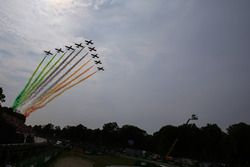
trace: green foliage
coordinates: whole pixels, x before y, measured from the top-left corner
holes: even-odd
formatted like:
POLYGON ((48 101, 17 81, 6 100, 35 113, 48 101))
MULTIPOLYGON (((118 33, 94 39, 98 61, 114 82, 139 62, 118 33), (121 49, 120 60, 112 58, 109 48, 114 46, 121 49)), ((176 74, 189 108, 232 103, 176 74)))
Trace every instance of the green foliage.
MULTIPOLYGON (((178 141, 175 147, 171 153, 171 156, 176 157, 182 157, 200 160, 202 161, 221 162, 232 164, 244 164, 249 162, 250 148, 250 125, 243 123, 235 124, 228 127, 228 133, 223 132, 216 124, 207 124, 206 126, 199 128, 194 124, 182 125, 177 127, 169 125, 163 127, 152 135, 147 134, 145 131, 135 126, 127 125, 120 127, 115 122, 111 122, 104 125, 102 130, 98 129, 92 130, 82 125, 74 126, 68 126, 62 129, 61 129, 50 124, 43 126, 36 126, 32 129, 42 136, 52 137, 54 133, 55 137, 69 140, 73 143, 79 143, 86 147, 85 149, 90 152, 96 152, 105 153, 105 151, 122 152, 122 150, 129 148, 131 150, 137 151, 144 150, 148 152, 144 156, 150 158, 150 153, 156 153, 162 155, 162 157, 166 156, 169 149, 177 137, 178 141)), ((109 157, 105 157, 109 161, 114 162, 109 157)), ((91 156, 94 157, 99 161, 97 156, 91 156)), ((99 160, 101 164, 103 161, 99 160)))

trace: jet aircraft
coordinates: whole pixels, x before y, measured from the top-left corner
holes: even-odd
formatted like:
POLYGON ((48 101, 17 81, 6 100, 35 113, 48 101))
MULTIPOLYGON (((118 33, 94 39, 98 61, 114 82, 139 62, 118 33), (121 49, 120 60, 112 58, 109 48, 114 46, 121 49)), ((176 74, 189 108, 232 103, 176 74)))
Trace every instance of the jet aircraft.
POLYGON ((64 46, 68 49, 66 50, 74 50, 76 49, 72 48, 72 46, 64 46))
POLYGON ((50 50, 48 51, 43 51, 47 54, 45 55, 52 55, 51 51, 50 50))
POLYGON ((75 43, 76 47, 79 48, 79 47, 83 48, 84 46, 83 47, 82 43, 77 44, 79 43, 75 43))
POLYGON ((95 47, 88 47, 90 52, 92 51, 96 51, 95 47))
POLYGON ((92 56, 92 58, 99 58, 98 54, 91 54, 92 56))
POLYGON ((85 40, 86 45, 92 45, 93 44, 92 40, 85 40))
POLYGON ((56 53, 61 53, 59 52, 64 53, 64 52, 60 47, 59 49, 57 48, 54 49, 58 52, 56 53))
POLYGON ((95 64, 102 64, 102 62, 100 61, 95 61, 95 64))
POLYGON ((98 67, 96 68, 100 71, 104 71, 104 68, 102 67, 98 67))

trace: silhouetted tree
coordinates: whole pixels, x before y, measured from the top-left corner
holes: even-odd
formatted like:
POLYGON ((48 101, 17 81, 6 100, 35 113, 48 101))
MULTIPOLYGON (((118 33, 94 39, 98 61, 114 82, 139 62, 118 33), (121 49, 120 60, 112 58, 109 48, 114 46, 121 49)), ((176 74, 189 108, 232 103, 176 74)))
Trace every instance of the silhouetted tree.
POLYGON ((235 124, 228 127, 230 128, 227 129, 231 143, 232 155, 234 162, 246 162, 250 163, 250 157, 249 159, 250 151, 250 125, 248 125, 244 123, 237 123, 239 124, 235 124))
POLYGON ((125 147, 130 147, 134 148, 143 149, 143 146, 145 146, 145 140, 144 140, 147 135, 146 131, 143 130, 135 126, 129 125, 125 125, 120 129, 119 133, 119 137, 121 144, 125 147))
POLYGON ((117 123, 115 122, 109 122, 111 123, 107 123, 103 125, 103 131, 108 132, 117 132, 119 129, 119 127, 117 123))
POLYGON ((199 141, 197 141, 201 143, 201 150, 200 158, 204 160, 217 161, 221 160, 223 156, 223 145, 222 147, 223 138, 226 134, 222 132, 222 130, 215 124, 207 124, 207 126, 201 128, 201 140, 199 141))
POLYGON ((37 135, 42 136, 43 135, 42 126, 43 125, 35 125, 33 128, 33 130, 37 135))
MULTIPOLYGON (((0 102, 2 102, 2 103, 5 102, 5 95, 3 94, 3 90, 0 86, 0 102)), ((1 103, 0 104, 1 107, 1 103)))
POLYGON ((99 129, 93 129, 95 130, 88 129, 87 132, 87 143, 90 144, 94 144, 100 146, 102 146, 103 143, 101 135, 102 131, 99 129))
POLYGON ((43 127, 43 132, 46 136, 51 138, 54 137, 54 125, 50 123, 46 125, 43 127))
POLYGON ((200 129, 194 124, 189 124, 187 125, 185 124, 178 127, 178 142, 175 147, 175 148, 172 152, 173 155, 180 157, 194 158, 198 156, 201 147, 200 144, 200 129))
POLYGON ((162 127, 159 131, 154 133, 153 136, 153 142, 155 146, 154 152, 161 153, 159 154, 165 155, 167 155, 166 154, 174 141, 178 136, 178 131, 177 127, 169 125, 162 127))
POLYGON ((81 124, 76 126, 67 126, 62 129, 59 127, 52 124, 48 124, 44 126, 34 126, 33 129, 36 133, 46 137, 65 139, 69 140, 73 143, 83 145, 90 146, 94 148, 98 147, 115 148, 129 148, 145 150, 149 152, 158 153, 164 157, 177 137, 178 141, 170 156, 177 157, 183 157, 212 162, 225 162, 233 166, 237 166, 240 164, 245 165, 249 163, 250 147, 250 126, 244 123, 235 124, 230 126, 225 134, 216 124, 207 124, 206 126, 199 128, 194 124, 185 124, 177 127, 169 125, 163 127, 152 135, 148 135, 145 130, 143 130, 135 126, 129 125, 124 125, 120 129, 116 122, 111 122, 103 125, 102 130, 98 129, 89 129, 81 124))
POLYGON ((119 127, 117 123, 115 122, 112 122, 104 124, 102 131, 102 139, 103 144, 107 146, 111 146, 115 147, 116 146, 120 146, 118 140, 118 135, 119 127))

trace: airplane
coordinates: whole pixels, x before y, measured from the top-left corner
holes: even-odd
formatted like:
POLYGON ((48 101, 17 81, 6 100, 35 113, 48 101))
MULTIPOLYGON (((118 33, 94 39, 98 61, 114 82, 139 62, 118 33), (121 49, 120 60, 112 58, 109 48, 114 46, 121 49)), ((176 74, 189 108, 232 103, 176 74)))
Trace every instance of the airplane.
POLYGON ((66 50, 74 50, 76 49, 72 48, 72 46, 64 46, 68 49, 66 50))
POLYGON ((89 49, 89 51, 96 51, 95 47, 88 47, 89 49))
POLYGON ((92 58, 99 58, 98 54, 91 54, 92 56, 92 58))
POLYGON ((64 52, 60 47, 59 49, 57 48, 54 49, 58 52, 56 53, 61 53, 59 52, 64 53, 64 52))
POLYGON ((92 44, 91 45, 93 44, 92 40, 85 40, 86 45, 92 44))
POLYGON ((104 71, 104 68, 102 67, 98 67, 96 68, 100 71, 104 71))
POLYGON ((48 51, 43 51, 47 54, 45 55, 52 55, 51 51, 50 50, 48 51))
POLYGON ((102 62, 100 61, 95 61, 95 64, 102 64, 102 62))
POLYGON ((79 48, 79 47, 83 48, 84 46, 83 47, 82 43, 77 44, 79 43, 75 43, 76 47, 79 48))

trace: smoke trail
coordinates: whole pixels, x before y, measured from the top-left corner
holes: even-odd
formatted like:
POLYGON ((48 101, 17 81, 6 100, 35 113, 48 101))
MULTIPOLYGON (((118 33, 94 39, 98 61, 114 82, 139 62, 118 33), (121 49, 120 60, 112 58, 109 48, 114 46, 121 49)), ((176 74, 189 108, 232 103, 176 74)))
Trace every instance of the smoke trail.
POLYGON ((54 91, 58 88, 64 84, 62 83, 65 83, 75 75, 77 74, 75 73, 77 73, 91 61, 93 59, 91 59, 89 60, 78 68, 77 70, 68 77, 61 82, 56 85, 50 90, 49 91, 47 94, 44 95, 46 96, 54 91))
MULTIPOLYGON (((50 79, 53 75, 54 73, 58 71, 58 70, 68 59, 75 51, 76 50, 73 50, 58 66, 51 72, 47 78, 45 78, 45 80, 40 83, 37 89, 38 90, 36 90, 29 96, 28 96, 26 100, 21 103, 24 104, 29 100, 35 96, 37 94, 41 91, 41 87, 44 85, 45 85, 44 88, 53 78, 51 79, 50 79), (37 91, 38 93, 36 93, 37 91)), ((56 76, 55 74, 54 78, 55 76, 56 76)))
MULTIPOLYGON (((60 77, 50 86, 46 89, 45 90, 38 98, 39 98, 45 94, 59 82, 74 68, 77 64, 79 64, 80 61, 88 55, 88 52, 80 59, 68 70, 60 77)), ((75 56, 71 58, 71 60, 64 65, 65 66, 61 68, 50 80, 52 80, 68 65, 74 58, 75 60, 75 57, 84 49, 81 49, 75 56)), ((34 97, 39 93, 40 93, 43 88, 48 84, 47 82, 47 84, 42 86, 40 90, 40 91, 37 92, 34 96, 34 97)))
POLYGON ((45 90, 42 94, 37 97, 35 96, 38 95, 41 91, 41 90, 45 88, 46 85, 47 87, 47 84, 57 76, 62 70, 68 66, 68 64, 72 62, 76 57, 84 48, 83 48, 75 54, 61 69, 57 71, 57 73, 48 80, 46 84, 40 87, 40 91, 39 89, 33 96, 34 97, 29 99, 30 101, 34 98, 38 99, 45 94, 53 87, 65 77, 79 62, 88 55, 88 52, 80 59, 65 73, 50 86, 49 88, 45 89, 45 90))
MULTIPOLYGON (((56 73, 45 82, 44 83, 34 94, 32 98, 30 100, 33 98, 43 90, 49 83, 63 71, 76 57, 83 49, 83 47, 79 52, 78 50, 78 54, 77 52, 66 64, 65 63, 63 67, 59 69, 56 73)), ((48 90, 47 88, 46 90, 48 90)))
POLYGON ((50 102, 55 99, 55 98, 59 96, 69 89, 79 84, 92 76, 96 73, 98 72, 96 71, 90 74, 84 78, 73 84, 67 87, 59 93, 58 94, 54 96, 45 103, 41 105, 37 105, 36 107, 36 105, 29 108, 24 112, 24 114, 27 118, 32 112, 36 111, 36 110, 41 108, 45 106, 50 102))
MULTIPOLYGON (((71 80, 67 82, 65 81, 66 82, 62 82, 58 84, 51 90, 46 94, 39 99, 38 99, 37 103, 39 104, 42 103, 51 96, 65 87, 69 85, 80 77, 82 76, 94 67, 94 65, 90 67, 85 70, 81 73, 71 80)), ((72 75, 67 78, 67 79, 72 76, 74 75, 72 73, 72 75)))
POLYGON ((38 81, 34 86, 33 90, 34 89, 36 89, 41 83, 48 74, 60 61, 64 56, 66 53, 67 52, 63 53, 59 59, 50 67, 38 81))
POLYGON ((42 64, 45 60, 47 56, 44 56, 44 57, 36 68, 35 70, 29 79, 27 83, 24 88, 17 97, 14 102, 13 107, 14 110, 17 108, 20 101, 20 99, 23 95, 26 90, 30 84, 33 78, 42 64))
POLYGON ((27 89, 27 93, 26 91, 24 95, 21 99, 20 102, 21 104, 25 99, 26 101, 27 96, 33 91, 34 87, 34 86, 40 78, 41 76, 48 67, 52 61, 53 61, 57 54, 57 52, 50 60, 43 68, 41 72, 40 72, 36 78, 32 83, 27 89))
POLYGON ((31 96, 41 83, 48 74, 59 62, 64 56, 66 53, 67 52, 63 53, 57 61, 43 74, 36 83, 34 83, 30 91, 32 93, 28 94, 28 95, 24 101, 26 100, 31 96))

